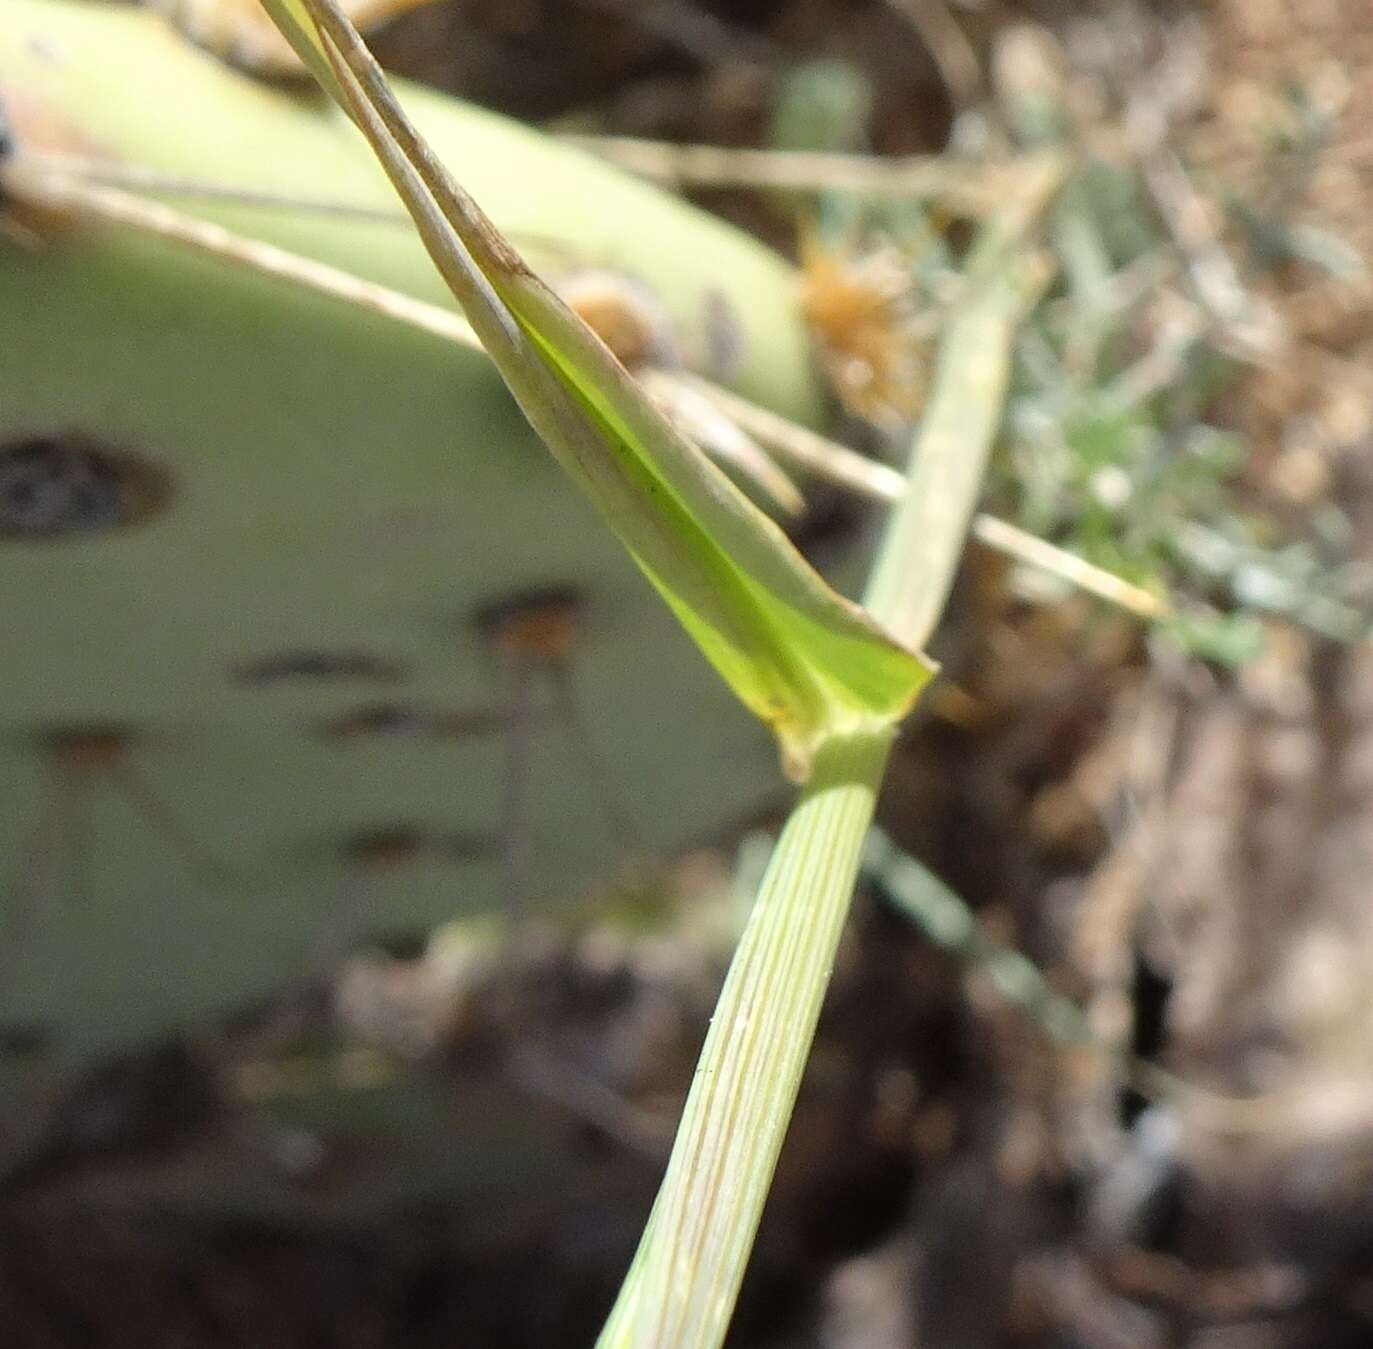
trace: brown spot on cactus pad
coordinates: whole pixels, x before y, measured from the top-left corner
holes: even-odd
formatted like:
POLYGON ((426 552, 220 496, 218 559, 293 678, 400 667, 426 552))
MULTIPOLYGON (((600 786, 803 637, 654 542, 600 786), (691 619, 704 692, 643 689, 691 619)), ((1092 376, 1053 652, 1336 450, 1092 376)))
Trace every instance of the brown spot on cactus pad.
POLYGON ((170 475, 144 460, 78 432, 49 432, 24 435, 0 442, 0 540, 47 540, 99 533, 145 520, 164 508, 170 496, 170 475))

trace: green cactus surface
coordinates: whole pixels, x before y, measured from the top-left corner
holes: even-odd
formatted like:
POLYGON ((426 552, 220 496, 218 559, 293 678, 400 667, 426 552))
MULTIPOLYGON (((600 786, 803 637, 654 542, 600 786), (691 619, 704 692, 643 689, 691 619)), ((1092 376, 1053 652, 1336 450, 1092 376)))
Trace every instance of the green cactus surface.
MULTIPOLYGON (((525 425, 486 359, 394 321, 119 226, 32 217, 4 202, 16 228, 0 235, 0 1004, 0 1025, 41 1025, 63 1052, 81 1053, 229 1011, 367 934, 421 930, 455 914, 522 901, 542 907, 572 898, 628 855, 689 844, 756 804, 779 780, 771 738, 741 710, 525 425)), ((151 13, 45 0, 7 0, 0 12, 0 99, 12 119, 17 153, 57 147, 218 186, 389 210, 389 190, 355 131, 317 97, 252 81, 189 46, 151 13)), ((819 402, 787 265, 722 224, 533 131, 404 84, 406 104, 479 201, 550 277, 585 266, 622 273, 659 297, 685 354, 709 347, 708 317, 727 305, 743 337, 736 389, 799 420, 814 420, 819 402)), ((406 225, 187 196, 176 208, 438 305, 447 295, 406 225)))

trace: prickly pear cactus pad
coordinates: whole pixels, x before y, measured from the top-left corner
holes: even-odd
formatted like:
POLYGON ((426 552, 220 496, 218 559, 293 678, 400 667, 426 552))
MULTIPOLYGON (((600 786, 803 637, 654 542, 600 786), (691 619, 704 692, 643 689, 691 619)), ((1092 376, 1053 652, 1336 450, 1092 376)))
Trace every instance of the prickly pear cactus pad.
MULTIPOLYGON (((627 855, 682 845, 718 827, 777 785, 776 755, 528 430, 484 358, 393 321, 118 225, 46 215, 0 201, 0 1025, 38 1025, 72 1053, 183 1024, 240 1004, 366 934, 420 929, 467 910, 568 899, 627 855)), ((0 91, 16 152, 79 154, 219 188, 394 211, 389 191, 353 128, 307 93, 255 83, 194 49, 148 12, 37 0, 6 0, 0 11, 0 91)), ((727 307, 740 336, 735 388, 804 421, 816 398, 789 269, 754 244, 701 214, 518 126, 402 85, 409 108, 484 206, 545 270, 611 269, 652 290, 670 316, 681 352, 709 349, 708 317, 727 307)), ((440 305, 446 293, 404 224, 182 191, 175 208, 440 305)))

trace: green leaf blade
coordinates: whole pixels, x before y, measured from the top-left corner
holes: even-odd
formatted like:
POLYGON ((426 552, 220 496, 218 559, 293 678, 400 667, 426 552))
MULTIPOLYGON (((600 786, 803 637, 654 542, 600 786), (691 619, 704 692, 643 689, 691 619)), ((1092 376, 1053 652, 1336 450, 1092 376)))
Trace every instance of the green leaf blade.
MULTIPOLYGON (((758 510, 720 471, 670 427, 595 336, 535 279, 529 277, 526 302, 563 341, 559 347, 544 346, 548 361, 562 371, 568 388, 619 447, 614 467, 639 477, 642 496, 626 503, 624 515, 610 515, 610 523, 694 639, 742 700, 777 732, 792 775, 802 777, 821 734, 850 732, 900 719, 928 678, 932 667, 880 628, 864 609, 830 590, 772 520, 758 510), (678 515, 665 541, 679 555, 670 575, 640 542, 656 536, 654 516, 678 515), (710 574, 715 589, 689 600, 694 571, 710 574), (738 621, 732 627, 725 620, 730 607, 738 621)), ((547 342, 538 332, 529 334, 537 344, 547 342)))
POLYGON ((298 6, 308 15, 332 76, 327 86, 364 133, 413 218, 433 259, 528 419, 570 476, 590 497, 703 652, 745 705, 774 728, 789 776, 804 780, 816 749, 826 736, 891 725, 907 711, 932 672, 928 663, 879 627, 863 609, 831 591, 772 522, 670 424, 594 334, 521 260, 423 142, 391 93, 379 69, 334 0, 265 0, 282 29, 298 26, 298 6))
POLYGON ((320 36, 311 20, 302 0, 262 0, 262 4, 283 36, 310 73, 330 96, 340 103, 344 102, 344 95, 335 77, 320 36))

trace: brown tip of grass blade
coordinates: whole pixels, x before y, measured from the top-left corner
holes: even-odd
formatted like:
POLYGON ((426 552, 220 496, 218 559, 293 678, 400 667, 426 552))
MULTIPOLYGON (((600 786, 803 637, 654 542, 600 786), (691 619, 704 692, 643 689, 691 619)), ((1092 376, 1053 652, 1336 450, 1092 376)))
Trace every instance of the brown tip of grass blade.
POLYGON ((474 199, 462 188, 411 124, 388 85, 378 63, 335 0, 300 0, 314 24, 338 85, 343 90, 350 115, 371 141, 367 114, 374 116, 418 175, 439 211, 456 230, 459 219, 464 227, 459 233, 462 245, 482 273, 489 269, 514 277, 535 277, 525 261, 498 231, 474 199), (370 108, 359 106, 358 89, 370 102, 370 108))

